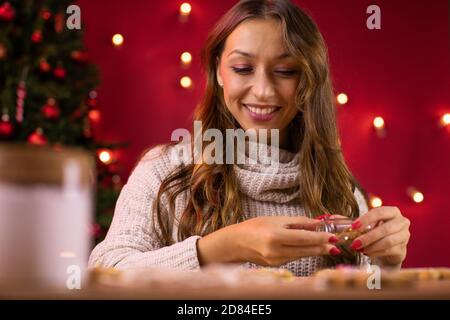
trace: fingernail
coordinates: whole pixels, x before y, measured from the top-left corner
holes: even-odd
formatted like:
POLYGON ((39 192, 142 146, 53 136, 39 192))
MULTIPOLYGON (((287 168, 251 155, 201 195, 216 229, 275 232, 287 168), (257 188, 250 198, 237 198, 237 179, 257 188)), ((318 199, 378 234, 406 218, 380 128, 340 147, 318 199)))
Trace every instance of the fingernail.
POLYGON ((359 240, 354 240, 350 246, 351 249, 354 250, 361 249, 362 245, 362 242, 359 240))
POLYGON ((315 219, 320 220, 324 220, 324 219, 329 217, 330 216, 332 215, 330 213, 326 213, 326 214, 321 215, 315 218, 315 219))
POLYGON ((353 230, 360 228, 362 224, 361 223, 359 220, 356 220, 351 226, 353 230))
POLYGON ((333 244, 339 242, 339 238, 335 236, 331 236, 328 241, 329 243, 333 244))
POLYGON ((333 247, 329 252, 330 252, 330 254, 334 256, 342 254, 341 253, 341 249, 340 251, 337 247, 333 247))

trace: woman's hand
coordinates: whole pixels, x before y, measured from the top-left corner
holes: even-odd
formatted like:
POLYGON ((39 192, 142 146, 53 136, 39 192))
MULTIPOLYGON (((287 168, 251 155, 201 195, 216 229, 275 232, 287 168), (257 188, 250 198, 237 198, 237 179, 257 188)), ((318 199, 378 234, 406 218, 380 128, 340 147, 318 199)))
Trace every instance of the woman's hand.
POLYGON ((314 231, 320 221, 303 217, 267 216, 250 219, 240 223, 223 228, 202 238, 198 242, 198 251, 200 263, 205 264, 213 262, 250 262, 265 266, 278 266, 303 257, 325 255, 337 255, 342 252, 332 244, 338 242, 338 238, 330 233, 314 231))
POLYGON ((400 211, 397 207, 379 207, 371 210, 364 214, 352 225, 353 229, 368 230, 368 232, 355 239, 351 245, 351 249, 361 252, 370 257, 375 264, 380 264, 381 267, 400 267, 406 256, 407 250, 407 246, 410 236, 409 228, 410 222, 407 218, 403 217, 400 211))

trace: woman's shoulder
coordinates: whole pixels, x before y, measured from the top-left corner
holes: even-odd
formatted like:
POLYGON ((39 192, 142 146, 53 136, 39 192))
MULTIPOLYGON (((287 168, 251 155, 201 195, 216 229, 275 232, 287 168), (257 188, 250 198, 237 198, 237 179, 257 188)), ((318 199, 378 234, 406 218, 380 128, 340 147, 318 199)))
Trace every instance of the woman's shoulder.
POLYGON ((176 144, 161 144, 148 148, 142 152, 135 166, 132 171, 131 175, 143 175, 147 177, 151 177, 156 178, 161 181, 181 164, 179 155, 180 153, 180 148, 184 147, 178 143, 176 144))

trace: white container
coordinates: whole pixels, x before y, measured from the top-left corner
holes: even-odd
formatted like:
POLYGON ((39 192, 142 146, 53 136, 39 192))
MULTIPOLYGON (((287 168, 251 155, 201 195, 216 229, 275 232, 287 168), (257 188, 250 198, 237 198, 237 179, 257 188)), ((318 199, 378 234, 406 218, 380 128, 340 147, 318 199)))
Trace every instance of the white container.
POLYGON ((0 144, 0 286, 17 287, 40 287, 62 289, 78 289, 83 285, 91 243, 89 232, 93 214, 93 198, 95 182, 94 160, 85 151, 71 148, 63 148, 58 151, 52 148, 13 144, 0 144))

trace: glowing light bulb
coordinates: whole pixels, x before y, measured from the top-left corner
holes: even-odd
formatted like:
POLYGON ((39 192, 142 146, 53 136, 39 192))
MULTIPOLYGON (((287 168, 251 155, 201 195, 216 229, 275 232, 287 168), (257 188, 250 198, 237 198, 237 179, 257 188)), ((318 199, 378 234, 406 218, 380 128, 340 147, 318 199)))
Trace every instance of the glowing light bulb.
POLYGON ((186 76, 182 77, 180 81, 180 85, 184 88, 188 88, 192 86, 192 81, 190 77, 186 76))
POLYGON ((348 101, 348 97, 345 93, 341 93, 337 95, 337 102, 342 105, 347 103, 348 101))
POLYGON ((372 207, 381 207, 383 203, 382 202, 381 198, 377 197, 372 197, 371 199, 371 203, 372 207))
POLYGON ((112 38, 112 41, 115 46, 119 46, 123 45, 124 39, 122 35, 120 34, 114 34, 112 38))
POLYGON ((180 9, 180 14, 186 16, 190 14, 192 9, 191 5, 189 3, 185 2, 186 3, 181 4, 180 9))
POLYGON ((188 64, 191 63, 192 59, 192 55, 188 52, 183 52, 181 56, 181 60, 184 64, 188 64))
POLYGON ((414 202, 419 203, 423 201, 424 199, 424 197, 422 193, 420 192, 416 192, 413 194, 413 198, 414 202))
POLYGON ((375 128, 380 129, 384 128, 385 124, 384 119, 381 117, 376 117, 373 121, 373 126, 374 124, 375 128))
POLYGON ((447 126, 450 125, 450 113, 448 113, 444 114, 441 118, 441 123, 443 126, 447 126))
POLYGON ((424 201, 424 197, 423 193, 418 190, 417 189, 413 187, 409 187, 407 190, 407 193, 415 203, 420 203, 424 201))
POLYGON ((107 150, 103 150, 99 152, 98 156, 99 160, 105 164, 110 164, 112 161, 112 157, 110 151, 107 150))

